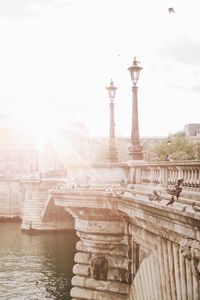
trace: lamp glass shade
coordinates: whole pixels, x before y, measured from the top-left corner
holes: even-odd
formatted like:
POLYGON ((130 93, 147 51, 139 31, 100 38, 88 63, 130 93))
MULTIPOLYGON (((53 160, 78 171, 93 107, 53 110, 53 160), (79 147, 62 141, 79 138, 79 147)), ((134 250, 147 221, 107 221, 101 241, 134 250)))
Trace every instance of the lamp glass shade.
POLYGON ((138 81, 140 72, 142 68, 143 67, 138 66, 138 60, 137 62, 136 58, 134 58, 133 65, 127 69, 130 71, 131 78, 133 82, 134 85, 136 85, 137 81, 138 81))
POLYGON ((110 86, 105 88, 108 90, 109 96, 110 99, 114 99, 115 97, 115 92, 116 94, 117 87, 115 87, 113 82, 111 79, 110 86))

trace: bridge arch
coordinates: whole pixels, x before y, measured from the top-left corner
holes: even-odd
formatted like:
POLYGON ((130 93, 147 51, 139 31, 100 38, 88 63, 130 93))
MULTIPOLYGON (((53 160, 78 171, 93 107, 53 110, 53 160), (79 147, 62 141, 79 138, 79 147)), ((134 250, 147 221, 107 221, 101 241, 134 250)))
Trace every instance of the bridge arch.
POLYGON ((49 192, 52 187, 55 186, 55 180, 50 181, 32 180, 28 180, 23 182, 24 188, 24 198, 22 218, 22 223, 21 227, 22 231, 31 231, 64 230, 70 230, 74 229, 74 219, 63 207, 59 207, 55 205, 54 200, 49 192))
MULTIPOLYGON (((159 300, 161 299, 166 300, 170 299, 174 300, 181 299, 185 300, 190 299, 198 300, 200 287, 199 276, 195 270, 194 262, 190 257, 184 254, 184 247, 176 243, 170 241, 166 239, 162 239, 161 244, 149 253, 142 261, 134 278, 130 291, 129 299, 132 300, 138 299, 142 300, 151 299, 159 300)), ((189 245, 187 249, 191 249, 189 245)))
POLYGON ((68 224, 67 227, 74 229, 74 218, 61 206, 56 206, 55 203, 54 198, 50 195, 52 194, 48 193, 43 210, 42 211, 42 221, 44 224, 50 222, 52 222, 58 225, 59 223, 68 224))

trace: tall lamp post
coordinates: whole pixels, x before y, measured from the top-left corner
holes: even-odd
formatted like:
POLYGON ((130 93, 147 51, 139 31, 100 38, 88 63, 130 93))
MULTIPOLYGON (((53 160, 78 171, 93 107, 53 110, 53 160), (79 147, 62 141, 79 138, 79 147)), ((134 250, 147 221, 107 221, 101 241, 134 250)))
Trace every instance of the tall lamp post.
POLYGON ((170 155, 171 149, 171 139, 169 135, 167 143, 168 145, 169 153, 170 155))
POLYGON ((110 118, 109 143, 109 153, 108 158, 110 162, 118 162, 118 155, 117 151, 115 147, 115 129, 114 112, 114 105, 115 93, 117 89, 117 87, 115 87, 112 79, 111 78, 110 84, 111 85, 105 88, 109 91, 108 92, 110 103, 110 118))
POLYGON ((129 149, 129 155, 131 156, 132 160, 143 160, 143 148, 140 144, 139 128, 138 115, 138 110, 137 91, 138 91, 137 82, 138 81, 140 72, 142 68, 138 64, 140 63, 136 60, 135 56, 134 58, 133 65, 127 69, 130 71, 131 78, 133 83, 132 90, 132 121, 131 140, 131 146, 129 149))

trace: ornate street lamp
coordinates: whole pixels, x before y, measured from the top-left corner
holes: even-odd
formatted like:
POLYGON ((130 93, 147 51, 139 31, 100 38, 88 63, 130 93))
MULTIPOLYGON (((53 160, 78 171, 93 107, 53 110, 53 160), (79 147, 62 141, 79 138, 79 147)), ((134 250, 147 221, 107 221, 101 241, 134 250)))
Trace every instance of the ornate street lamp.
POLYGON ((114 112, 114 105, 115 93, 117 89, 117 87, 115 87, 112 79, 111 78, 110 85, 110 86, 105 88, 109 91, 108 92, 110 103, 110 127, 109 144, 109 153, 108 158, 110 162, 118 162, 118 155, 117 151, 115 147, 115 129, 114 112))
POLYGON ((138 92, 137 81, 138 81, 140 72, 142 68, 138 64, 140 63, 136 60, 135 56, 134 58, 133 65, 127 69, 130 71, 131 77, 133 83, 132 90, 132 121, 131 140, 131 146, 129 149, 129 155, 131 156, 132 160, 143 160, 143 149, 141 145, 140 146, 139 128, 138 115, 137 90, 138 92))
POLYGON ((171 139, 169 135, 167 143, 169 148, 169 152, 170 154, 171 146, 171 139))

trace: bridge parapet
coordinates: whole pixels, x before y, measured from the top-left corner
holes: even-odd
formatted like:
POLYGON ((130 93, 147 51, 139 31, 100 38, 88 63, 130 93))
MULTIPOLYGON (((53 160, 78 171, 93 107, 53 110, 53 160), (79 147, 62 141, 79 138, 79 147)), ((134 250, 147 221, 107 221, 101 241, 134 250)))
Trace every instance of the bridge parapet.
POLYGON ((158 161, 154 162, 134 161, 129 161, 128 163, 120 164, 93 164, 70 166, 65 170, 61 170, 53 171, 41 174, 41 180, 50 180, 56 177, 61 180, 65 179, 66 180, 77 179, 82 183, 88 181, 93 184, 98 182, 106 184, 119 183, 121 179, 134 184, 148 187, 155 186, 165 188, 170 185, 174 185, 179 178, 183 178, 183 187, 184 191, 193 192, 200 192, 200 161, 177 161, 173 162, 158 161))
POLYGON ((130 168, 130 178, 131 182, 138 184, 149 185, 156 185, 165 187, 169 185, 174 185, 178 178, 183 178, 184 183, 183 184, 184 189, 190 191, 200 191, 200 161, 177 161, 173 162, 169 161, 170 162, 154 162, 150 163, 144 162, 135 162, 129 164, 130 168))

